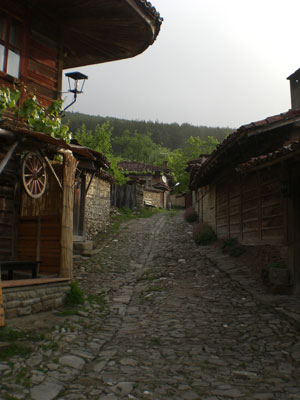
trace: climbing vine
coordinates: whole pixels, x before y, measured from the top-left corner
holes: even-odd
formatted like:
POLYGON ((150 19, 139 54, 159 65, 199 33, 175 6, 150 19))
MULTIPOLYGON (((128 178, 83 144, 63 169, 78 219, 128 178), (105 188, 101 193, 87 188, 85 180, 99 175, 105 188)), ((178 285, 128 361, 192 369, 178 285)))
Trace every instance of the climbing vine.
MULTIPOLYGON (((3 111, 11 111, 15 117, 20 118, 31 128, 36 131, 46 133, 53 137, 62 139, 69 143, 71 139, 71 133, 68 126, 61 123, 62 100, 56 100, 47 108, 40 106, 35 95, 31 93, 27 95, 25 100, 20 106, 19 101, 22 93, 16 89, 11 90, 10 88, 4 86, 0 88, 0 118, 1 120, 3 111)), ((26 93, 26 89, 24 89, 26 93)))

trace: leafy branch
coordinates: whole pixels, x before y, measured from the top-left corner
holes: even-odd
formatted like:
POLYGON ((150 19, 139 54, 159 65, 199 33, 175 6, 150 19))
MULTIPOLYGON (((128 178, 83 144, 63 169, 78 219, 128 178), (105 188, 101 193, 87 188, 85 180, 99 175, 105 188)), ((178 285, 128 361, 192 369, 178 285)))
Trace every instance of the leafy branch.
POLYGON ((68 126, 61 123, 62 100, 58 99, 51 103, 48 108, 40 106, 35 95, 31 93, 27 96, 23 103, 20 105, 21 92, 16 89, 12 90, 9 88, 4 86, 0 88, 0 118, 2 118, 3 111, 11 111, 16 118, 22 118, 25 123, 31 128, 36 131, 46 133, 53 137, 62 139, 69 143, 71 139, 71 133, 68 126))

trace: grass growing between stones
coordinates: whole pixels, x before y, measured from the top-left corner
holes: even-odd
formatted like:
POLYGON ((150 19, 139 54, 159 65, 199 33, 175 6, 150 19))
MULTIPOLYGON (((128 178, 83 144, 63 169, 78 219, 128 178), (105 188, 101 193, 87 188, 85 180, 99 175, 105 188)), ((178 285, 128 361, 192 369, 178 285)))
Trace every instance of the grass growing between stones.
POLYGON ((29 355, 32 351, 33 350, 29 347, 22 344, 17 343, 13 342, 15 343, 8 344, 8 345, 1 348, 0 355, 0 361, 5 361, 11 358, 11 357, 18 356, 25 357, 29 355))

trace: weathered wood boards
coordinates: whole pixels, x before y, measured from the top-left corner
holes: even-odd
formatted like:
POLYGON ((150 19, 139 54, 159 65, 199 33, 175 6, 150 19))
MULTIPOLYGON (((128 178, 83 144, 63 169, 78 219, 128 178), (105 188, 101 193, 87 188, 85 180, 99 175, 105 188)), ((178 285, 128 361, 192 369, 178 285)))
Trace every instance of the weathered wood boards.
POLYGON ((1 278, 1 274, 0 277, 0 327, 5 326, 5 320, 4 309, 3 298, 2 291, 1 278))
POLYGON ((273 244, 273 243, 280 242, 285 239, 283 198, 280 189, 280 182, 278 178, 281 173, 281 166, 277 165, 245 176, 237 176, 232 180, 217 184, 216 197, 216 226, 217 232, 220 237, 234 237, 248 244, 256 244, 261 242, 273 244))

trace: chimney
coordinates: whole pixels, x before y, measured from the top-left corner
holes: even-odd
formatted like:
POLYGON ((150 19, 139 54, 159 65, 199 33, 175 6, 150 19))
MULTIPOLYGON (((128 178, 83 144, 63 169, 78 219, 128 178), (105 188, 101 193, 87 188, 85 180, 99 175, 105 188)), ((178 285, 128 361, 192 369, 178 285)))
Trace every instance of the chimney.
POLYGON ((163 162, 163 169, 167 169, 167 163, 168 163, 165 159, 163 162))
POLYGON ((300 109, 300 68, 287 78, 290 82, 291 105, 291 107, 293 110, 298 109, 300 109))

